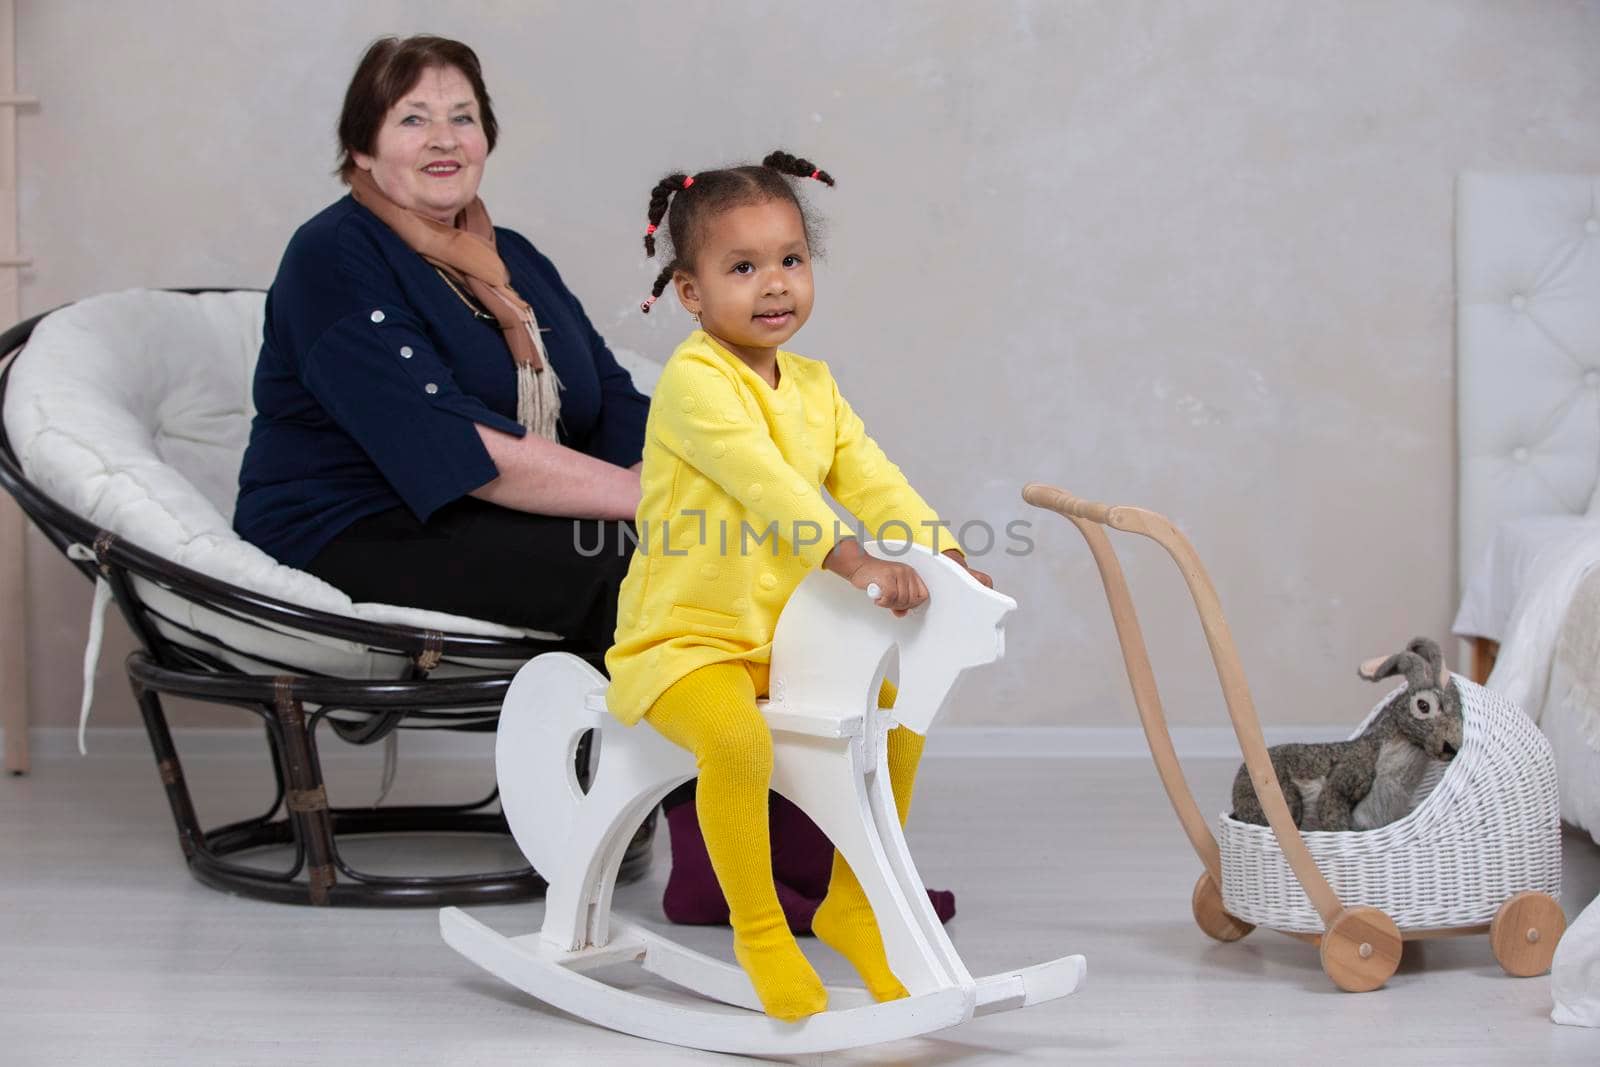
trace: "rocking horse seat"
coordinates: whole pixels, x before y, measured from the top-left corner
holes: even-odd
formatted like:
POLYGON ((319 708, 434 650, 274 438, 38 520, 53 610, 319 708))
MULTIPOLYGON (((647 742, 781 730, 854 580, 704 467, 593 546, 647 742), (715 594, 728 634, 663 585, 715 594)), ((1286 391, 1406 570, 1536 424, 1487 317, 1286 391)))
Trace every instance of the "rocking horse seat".
MULTIPOLYGON (((860 736, 866 728, 866 717, 862 715, 849 715, 836 718, 811 714, 793 709, 782 702, 775 702, 768 698, 758 698, 756 703, 770 729, 788 733, 835 739, 860 736)), ((601 690, 589 694, 585 700, 585 707, 592 717, 590 725, 596 729, 602 729, 615 722, 606 705, 605 692, 601 690)))

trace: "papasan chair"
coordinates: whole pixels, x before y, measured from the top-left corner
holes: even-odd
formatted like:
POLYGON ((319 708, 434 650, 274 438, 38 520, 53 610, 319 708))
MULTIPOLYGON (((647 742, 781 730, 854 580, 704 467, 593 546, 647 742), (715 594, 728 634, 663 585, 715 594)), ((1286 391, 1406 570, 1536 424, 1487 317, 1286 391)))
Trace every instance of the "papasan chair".
MULTIPOLYGON (((332 906, 431 906, 492 903, 538 896, 546 884, 533 868, 414 876, 364 872, 350 864, 339 842, 361 834, 509 833, 494 792, 474 804, 331 805, 319 755, 319 731, 358 746, 389 742, 403 729, 494 730, 503 696, 517 668, 542 651, 569 650, 597 662, 603 650, 578 648, 556 635, 398 606, 356 602, 308 573, 283 566, 232 532, 231 521, 238 472, 253 413, 250 384, 262 336, 263 292, 133 290, 95 296, 20 323, 0 336, 0 357, 14 355, 0 378, 0 481, 45 536, 97 585, 86 688, 99 642, 99 613, 113 601, 140 643, 126 665, 189 868, 196 879, 217 889, 271 901, 332 906), (276 792, 259 816, 207 829, 196 810, 161 702, 171 695, 244 710, 262 724, 276 792)), ((632 881, 647 872, 655 822, 646 820, 628 848, 620 877, 632 881)), ((587 739, 569 755, 579 783, 587 780, 587 739)))

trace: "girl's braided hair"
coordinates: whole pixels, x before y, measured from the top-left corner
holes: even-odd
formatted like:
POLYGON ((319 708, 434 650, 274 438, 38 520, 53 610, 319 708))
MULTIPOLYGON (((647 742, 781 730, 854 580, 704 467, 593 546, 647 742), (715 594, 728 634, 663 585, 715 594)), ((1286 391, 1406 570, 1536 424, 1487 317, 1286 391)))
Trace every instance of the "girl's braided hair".
POLYGON ((671 253, 655 280, 650 297, 640 305, 644 313, 659 298, 677 271, 692 269, 707 222, 730 208, 779 199, 793 204, 800 215, 809 245, 812 225, 805 206, 788 178, 813 178, 833 187, 835 179, 810 161, 779 150, 768 154, 760 164, 713 170, 693 175, 674 173, 663 177, 651 190, 644 246, 648 257, 656 255, 656 234, 665 217, 671 253))

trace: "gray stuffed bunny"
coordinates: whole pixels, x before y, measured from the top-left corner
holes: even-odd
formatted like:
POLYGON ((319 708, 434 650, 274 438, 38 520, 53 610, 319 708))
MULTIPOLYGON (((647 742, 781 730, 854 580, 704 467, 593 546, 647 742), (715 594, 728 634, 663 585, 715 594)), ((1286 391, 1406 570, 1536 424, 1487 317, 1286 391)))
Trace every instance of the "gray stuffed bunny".
MULTIPOLYGON (((1360 675, 1372 681, 1403 674, 1408 685, 1388 702, 1360 736, 1344 742, 1283 744, 1270 748, 1269 757, 1296 825, 1303 830, 1343 831, 1376 829, 1409 813, 1412 794, 1432 760, 1451 760, 1462 747, 1463 722, 1458 687, 1452 682, 1437 643, 1420 636, 1409 642, 1405 651, 1362 664, 1360 675)), ((1233 782, 1234 819, 1263 825, 1267 822, 1246 766, 1241 766, 1233 782)))

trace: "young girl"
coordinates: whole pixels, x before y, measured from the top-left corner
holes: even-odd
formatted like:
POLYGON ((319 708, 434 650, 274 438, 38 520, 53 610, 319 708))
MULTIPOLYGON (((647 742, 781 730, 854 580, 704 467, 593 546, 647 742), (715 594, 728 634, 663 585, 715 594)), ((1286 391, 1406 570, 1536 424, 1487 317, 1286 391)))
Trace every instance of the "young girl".
MULTIPOLYGON (((728 902, 736 955, 770 1016, 796 1021, 826 1008, 826 989, 790 934, 773 885, 767 808, 774 749, 755 699, 766 694, 772 637, 779 613, 802 577, 819 565, 862 590, 879 585, 878 605, 902 615, 929 595, 913 567, 869 556, 819 495, 822 485, 874 535, 893 519, 910 527, 913 541, 939 551, 939 519, 872 440, 834 382, 826 364, 780 349, 809 318, 813 301, 809 229, 803 205, 786 175, 834 183, 810 162, 776 151, 759 165, 667 176, 652 190, 645 246, 650 256, 664 215, 672 252, 643 311, 671 284, 700 327, 679 345, 662 372, 647 418, 638 524, 641 538, 621 587, 616 641, 607 656, 609 709, 627 724, 642 720, 694 754, 699 772, 698 817, 711 863, 728 902)), ((849 959, 879 1001, 907 995, 889 967, 871 907, 849 866, 836 854, 828 893, 812 920, 814 934, 849 959)), ((924 738, 898 727, 888 737, 888 763, 899 816, 904 823, 924 738)), ((891 707, 895 689, 885 681, 878 704, 891 707)), ((959 548, 944 552, 965 565, 959 548)))

